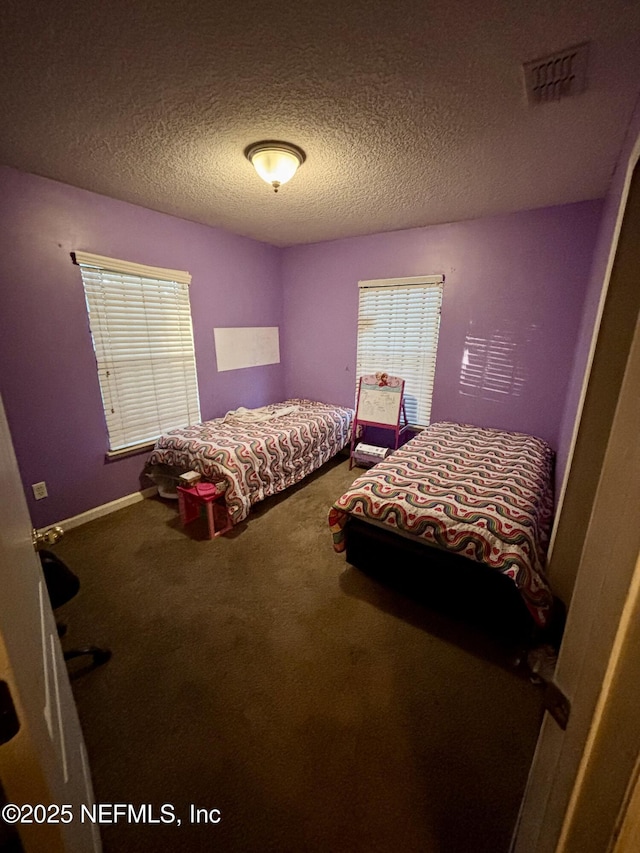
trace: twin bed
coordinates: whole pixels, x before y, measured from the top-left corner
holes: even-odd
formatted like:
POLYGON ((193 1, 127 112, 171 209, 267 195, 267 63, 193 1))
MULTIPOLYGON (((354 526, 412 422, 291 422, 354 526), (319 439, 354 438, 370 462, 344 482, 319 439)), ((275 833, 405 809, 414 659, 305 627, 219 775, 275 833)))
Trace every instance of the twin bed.
POLYGON ((206 480, 224 484, 227 509, 233 524, 237 524, 246 518, 254 504, 295 484, 329 460, 347 445, 354 413, 352 409, 301 399, 292 399, 256 410, 240 408, 219 418, 168 432, 159 438, 146 467, 165 466, 173 471, 197 471, 206 480))
MULTIPOLYGON (((471 608, 510 626, 545 628, 551 619, 553 599, 544 571, 553 507, 553 452, 543 440, 528 435, 450 423, 435 423, 356 479, 350 488, 336 500, 328 515, 336 552, 346 551, 347 561, 370 574, 421 578, 434 596, 471 602, 471 608)), ((297 398, 256 410, 239 409, 217 419, 167 433, 158 440, 148 464, 198 472, 207 480, 224 483, 226 504, 233 525, 246 518, 254 504, 293 485, 328 461, 349 443, 354 410, 297 398)))
POLYGON ((450 423, 435 423, 354 481, 351 487, 335 502, 328 516, 336 551, 346 550, 348 562, 373 574, 408 573, 425 582, 435 596, 450 604, 454 599, 511 629, 545 628, 549 624, 554 602, 544 571, 553 507, 553 452, 543 440, 528 435, 450 423))

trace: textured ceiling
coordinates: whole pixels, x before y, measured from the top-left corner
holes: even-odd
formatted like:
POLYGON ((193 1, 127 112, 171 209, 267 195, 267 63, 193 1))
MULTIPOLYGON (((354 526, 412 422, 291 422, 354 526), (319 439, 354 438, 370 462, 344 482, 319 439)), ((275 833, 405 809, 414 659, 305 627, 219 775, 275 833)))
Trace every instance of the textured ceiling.
POLYGON ((484 0, 395 0, 331 0, 309 5, 268 0, 48 0, 4 0, 0 36, 0 162, 117 198, 280 245, 308 242, 457 220, 602 196, 606 191, 640 87, 640 3, 621 0, 484 0), (587 92, 574 98, 533 108, 526 104, 521 63, 584 41, 591 42, 587 92), (247 144, 265 138, 286 139, 306 149, 307 160, 293 180, 276 195, 257 176, 242 154, 247 144))

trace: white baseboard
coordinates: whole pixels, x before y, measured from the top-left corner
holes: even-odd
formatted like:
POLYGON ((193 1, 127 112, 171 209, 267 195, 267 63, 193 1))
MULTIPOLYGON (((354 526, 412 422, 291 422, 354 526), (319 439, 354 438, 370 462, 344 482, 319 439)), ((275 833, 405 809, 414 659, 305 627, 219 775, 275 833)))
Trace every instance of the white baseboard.
POLYGON ((48 525, 37 532, 46 531, 49 527, 56 526, 60 526, 65 530, 69 530, 82 525, 93 520, 119 510, 153 496, 158 492, 156 485, 131 494, 91 509, 78 515, 65 519, 56 523, 56 525, 48 525))

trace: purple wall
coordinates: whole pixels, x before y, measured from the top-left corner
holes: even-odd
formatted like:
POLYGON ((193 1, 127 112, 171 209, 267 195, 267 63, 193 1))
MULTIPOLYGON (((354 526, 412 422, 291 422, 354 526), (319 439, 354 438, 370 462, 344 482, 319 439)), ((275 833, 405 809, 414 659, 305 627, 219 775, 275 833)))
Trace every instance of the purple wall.
POLYGON ((484 219, 289 248, 283 252, 284 311, 283 343, 287 396, 305 396, 354 405, 358 280, 444 273, 445 285, 431 420, 451 420, 533 433, 545 439, 557 449, 561 422, 603 202, 597 200, 484 219), (496 333, 506 335, 514 342, 513 356, 518 365, 519 380, 509 394, 499 395, 478 387, 468 396, 459 379, 468 335, 490 340, 496 333))
POLYGON ((6 168, 0 168, 1 206, 0 383, 34 525, 43 526, 137 491, 146 454, 105 463, 106 433, 79 269, 70 261, 70 252, 79 249, 147 264, 189 270, 192 274, 191 299, 202 414, 206 420, 239 405, 256 406, 294 395, 350 405, 354 402, 358 279, 444 273, 446 278, 432 417, 525 431, 540 435, 557 448, 566 432, 561 424, 602 204, 594 201, 486 219, 282 249, 6 168), (459 378, 468 335, 489 340, 497 333, 511 338, 520 379, 510 394, 499 396, 479 387, 465 396, 459 378), (216 374, 213 327, 278 325, 281 329, 282 364, 216 374), (50 498, 34 502, 30 484, 45 479, 50 498))
POLYGON ((107 438, 79 268, 73 265, 69 254, 76 249, 162 267, 188 270, 194 276, 190 289, 202 417, 215 417, 238 405, 256 406, 284 398, 284 381, 282 364, 216 374, 213 326, 281 326, 280 250, 271 246, 10 169, 0 167, 0 272, 0 385, 34 525, 43 526, 137 491, 146 453, 106 464, 107 438), (34 502, 30 484, 45 480, 50 498, 34 502))

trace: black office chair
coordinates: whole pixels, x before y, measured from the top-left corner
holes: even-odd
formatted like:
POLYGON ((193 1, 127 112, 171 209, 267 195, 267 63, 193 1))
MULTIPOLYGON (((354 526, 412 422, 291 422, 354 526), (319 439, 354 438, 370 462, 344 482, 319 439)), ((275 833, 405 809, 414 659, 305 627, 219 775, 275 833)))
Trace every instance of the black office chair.
MULTIPOLYGON (((80 582, 78 578, 71 570, 58 556, 47 550, 38 550, 51 605, 54 610, 72 599, 80 589, 80 582)), ((93 659, 88 668, 94 668, 105 663, 110 659, 112 654, 110 650, 92 645, 88 645, 63 651, 65 661, 87 656, 93 659)), ((58 633, 61 638, 66 632, 66 625, 56 622, 58 633)))

